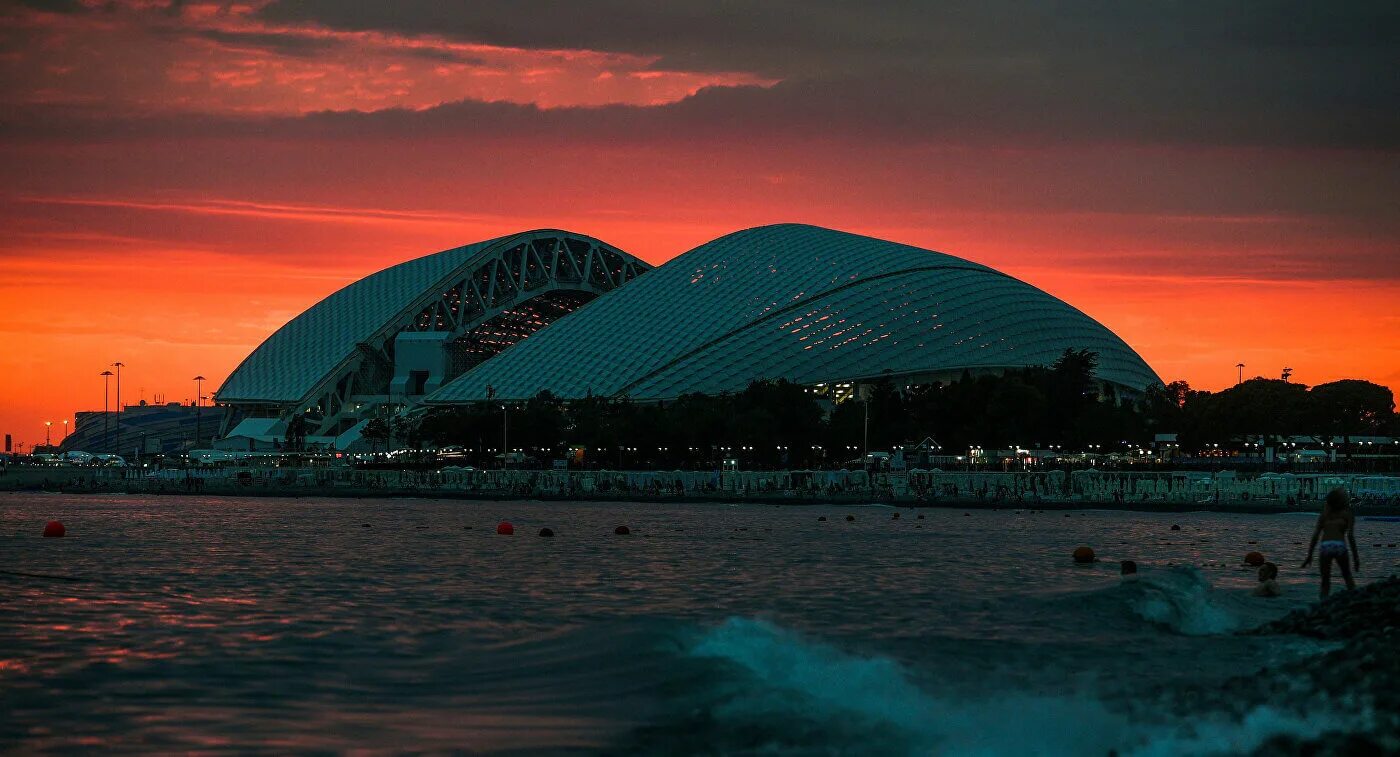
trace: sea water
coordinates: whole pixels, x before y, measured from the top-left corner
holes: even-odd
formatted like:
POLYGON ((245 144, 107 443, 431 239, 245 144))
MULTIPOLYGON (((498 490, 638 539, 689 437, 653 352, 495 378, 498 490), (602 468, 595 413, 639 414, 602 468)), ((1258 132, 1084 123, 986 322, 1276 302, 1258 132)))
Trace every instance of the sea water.
MULTIPOLYGON (((915 509, 883 507, 102 496, 0 495, 0 748, 37 752, 93 747, 111 751, 455 751, 549 753, 1183 754, 1248 753, 1273 736, 1365 727, 1368 713, 1303 701, 1254 702, 1236 710, 1189 706, 1191 692, 1326 650, 1317 641, 1233 634, 1316 600, 1316 577, 1298 569, 1313 522, 1309 516, 915 509), (1282 598, 1253 597, 1254 573, 1241 560, 1258 550, 1282 566, 1282 598), (1078 546, 1093 546, 1101 562, 1075 566, 1069 555, 1078 546), (63 520, 68 538, 40 538, 46 520, 63 520), (1137 561, 1137 578, 1120 578, 1120 559, 1137 561), (494 533, 502 519, 514 523, 514 537, 494 533)), ((1400 550, 1369 545, 1398 541, 1400 524, 1361 521, 1365 576, 1393 573, 1400 550)))

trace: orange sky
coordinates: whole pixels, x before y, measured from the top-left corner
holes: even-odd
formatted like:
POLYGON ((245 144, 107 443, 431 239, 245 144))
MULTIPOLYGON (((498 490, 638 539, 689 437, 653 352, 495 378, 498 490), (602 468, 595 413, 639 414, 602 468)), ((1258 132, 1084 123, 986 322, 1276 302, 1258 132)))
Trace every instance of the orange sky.
POLYGON ((1250 375, 1276 376, 1287 365, 1304 384, 1357 376, 1400 388, 1400 155, 1394 146, 1321 139, 1169 138, 1145 126, 1089 138, 985 113, 966 123, 938 122, 920 110, 874 120, 855 112, 861 88, 824 90, 823 71, 796 53, 773 62, 740 54, 741 39, 710 60, 693 43, 682 55, 631 47, 598 29, 599 46, 520 46, 462 34, 277 17, 275 3, 189 4, 175 13, 154 2, 64 13, 12 9, 0 45, 0 176, 0 339, 0 430, 27 444, 43 441, 43 422, 102 407, 102 369, 124 361, 123 399, 189 400, 199 373, 211 391, 263 337, 316 300, 364 274, 421 254, 518 230, 552 226, 594 235, 657 264, 729 230, 781 221, 813 223, 945 251, 1008 271, 1070 302, 1116 331, 1166 379, 1214 390, 1233 383, 1238 361, 1250 375))

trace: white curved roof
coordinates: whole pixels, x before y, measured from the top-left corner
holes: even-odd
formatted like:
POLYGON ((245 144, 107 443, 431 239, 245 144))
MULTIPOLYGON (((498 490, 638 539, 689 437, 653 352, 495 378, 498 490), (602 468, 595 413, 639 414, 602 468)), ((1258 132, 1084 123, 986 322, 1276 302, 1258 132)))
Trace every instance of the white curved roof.
POLYGON ((367 344, 416 312, 425 297, 435 297, 456 276, 507 247, 542 236, 558 236, 588 242, 611 252, 638 266, 647 267, 631 256, 590 237, 559 230, 540 230, 518 233, 439 252, 398 264, 365 277, 331 294, 281 327, 250 353, 221 386, 215 396, 220 402, 284 403, 300 401, 324 379, 353 358, 359 346, 367 344))
POLYGON ((563 397, 626 395, 636 399, 671 398, 690 392, 740 391, 757 378, 784 378, 806 384, 971 368, 1007 368, 1052 364, 1068 347, 1098 352, 1100 379, 1139 389, 1161 381, 1152 370, 1125 342, 1088 316, 1039 289, 987 267, 945 254, 813 226, 784 224, 738 231, 685 253, 624 288, 607 294, 459 378, 426 399, 434 403, 481 400, 490 385, 501 398, 525 399, 547 389, 563 397))

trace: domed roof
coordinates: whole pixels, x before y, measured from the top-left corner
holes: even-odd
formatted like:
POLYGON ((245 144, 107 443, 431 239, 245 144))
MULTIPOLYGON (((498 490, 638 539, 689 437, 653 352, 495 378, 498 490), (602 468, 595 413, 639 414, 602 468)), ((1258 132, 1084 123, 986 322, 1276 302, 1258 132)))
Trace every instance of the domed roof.
POLYGON ((554 245, 554 261, 542 260, 543 266, 564 265, 570 255, 596 269, 576 272, 577 286, 604 290, 618 284, 612 277, 630 282, 633 271, 649 270, 649 265, 596 239, 566 231, 545 229, 523 232, 450 249, 397 264, 355 281, 323 299, 278 329, 244 359, 215 394, 220 402, 251 403, 284 403, 300 401, 317 386, 355 360, 359 352, 376 346, 410 325, 421 309, 442 297, 455 281, 478 274, 483 276, 481 290, 506 291, 514 286, 506 274, 506 260, 517 279, 535 281, 535 268, 526 269, 528 258, 518 251, 529 245, 554 245), (596 267, 606 265, 628 268, 626 277, 596 267), (589 250, 602 251, 596 260, 587 256, 589 250))
POLYGON ((426 400, 435 403, 484 399, 488 385, 498 397, 524 399, 546 389, 566 398, 598 395, 660 400, 691 392, 739 391, 758 378, 779 378, 809 384, 980 368, 999 369, 1051 364, 1067 349, 1089 349, 1099 354, 1099 378, 1138 390, 1161 380, 1131 348, 1105 327, 1052 295, 991 268, 942 253, 813 226, 788 224, 747 229, 709 242, 670 261, 629 286, 601 296, 575 313, 456 379, 426 400))

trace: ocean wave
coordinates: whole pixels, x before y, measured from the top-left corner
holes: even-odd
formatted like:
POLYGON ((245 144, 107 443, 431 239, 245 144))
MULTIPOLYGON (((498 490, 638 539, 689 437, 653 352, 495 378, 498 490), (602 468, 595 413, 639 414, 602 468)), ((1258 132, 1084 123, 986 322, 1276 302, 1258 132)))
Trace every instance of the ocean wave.
POLYGON ((829 754, 852 753, 982 755, 1070 755, 1119 753, 1123 755, 1234 754, 1252 752, 1278 736, 1310 738, 1344 725, 1317 712, 1306 715, 1260 706, 1236 718, 1217 713, 1165 722, 1142 721, 1142 716, 1109 706, 1089 692, 1068 696, 1048 696, 1013 690, 976 698, 958 696, 951 682, 947 691, 930 691, 916 684, 903 666, 888 657, 856 655, 763 620, 731 618, 683 642, 671 690, 675 697, 669 713, 635 732, 627 751, 637 753, 704 753, 829 754))
POLYGON ((1125 581, 1116 588, 1119 593, 1128 597, 1128 607, 1140 618, 1166 627, 1178 633, 1195 636, 1233 633, 1251 624, 1252 620, 1237 597, 1216 592, 1201 572, 1193 567, 1186 566, 1139 574, 1136 580, 1125 581))
POLYGON ((1215 588, 1200 570, 1190 565, 1159 569, 1148 568, 1103 587, 1085 592, 1062 593, 1030 599, 1039 605, 1035 611, 1048 620, 1055 619, 1081 629, 1084 634, 1105 631, 1120 634, 1142 632, 1145 626, 1179 636, 1207 636, 1231 634, 1277 618, 1296 605, 1286 600, 1255 597, 1247 589, 1235 588, 1222 590, 1215 588))

